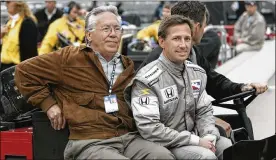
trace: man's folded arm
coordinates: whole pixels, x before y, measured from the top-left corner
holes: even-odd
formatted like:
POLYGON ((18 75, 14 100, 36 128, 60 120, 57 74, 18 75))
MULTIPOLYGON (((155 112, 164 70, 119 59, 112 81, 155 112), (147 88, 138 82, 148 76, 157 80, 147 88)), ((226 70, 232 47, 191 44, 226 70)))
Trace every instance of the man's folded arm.
POLYGON ((15 82, 21 94, 26 98, 28 103, 33 104, 31 105, 40 107, 43 111, 47 111, 52 105, 56 104, 56 100, 54 98, 51 93, 50 86, 57 84, 61 81, 61 66, 62 62, 61 61, 62 51, 59 51, 39 56, 24 61, 16 66, 15 73, 15 82))

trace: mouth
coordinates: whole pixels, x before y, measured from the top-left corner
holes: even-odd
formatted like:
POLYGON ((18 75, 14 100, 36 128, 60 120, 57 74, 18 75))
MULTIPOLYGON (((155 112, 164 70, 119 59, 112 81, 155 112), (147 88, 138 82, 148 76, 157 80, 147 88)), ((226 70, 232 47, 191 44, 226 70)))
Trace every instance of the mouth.
POLYGON ((189 52, 185 51, 176 51, 176 53, 183 54, 187 54, 189 52))
POLYGON ((119 42, 113 41, 107 41, 107 43, 117 44, 119 42))
POLYGON ((118 42, 112 41, 107 41, 106 44, 108 47, 113 48, 117 48, 118 46, 118 42))

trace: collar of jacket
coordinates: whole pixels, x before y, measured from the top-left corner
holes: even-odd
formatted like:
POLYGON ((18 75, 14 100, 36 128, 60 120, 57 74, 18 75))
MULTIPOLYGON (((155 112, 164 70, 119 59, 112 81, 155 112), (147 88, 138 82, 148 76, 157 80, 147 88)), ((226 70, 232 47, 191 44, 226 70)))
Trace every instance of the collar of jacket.
POLYGON ((182 74, 185 68, 185 64, 184 63, 186 62, 184 62, 181 64, 176 64, 172 62, 163 55, 163 52, 162 52, 159 58, 159 59, 166 68, 172 73, 177 76, 182 76, 182 74))
MULTIPOLYGON (((97 55, 96 54, 94 50, 93 52, 93 49, 89 47, 84 44, 83 44, 81 45, 80 46, 80 50, 84 52, 85 54, 89 55, 89 56, 94 63, 99 62, 100 62, 97 55)), ((115 55, 119 57, 120 57, 121 60, 123 64, 124 68, 127 68, 125 67, 131 65, 131 61, 121 57, 123 56, 121 55, 115 55)))
POLYGON ((190 54, 187 60, 191 61, 192 63, 197 64, 197 60, 195 47, 194 45, 191 49, 190 54))
POLYGON ((248 15, 250 14, 246 13, 247 21, 250 17, 251 21, 250 19, 251 23, 251 24, 256 21, 257 21, 258 17, 260 14, 257 10, 253 15, 248 15))
MULTIPOLYGON (((99 59, 103 59, 107 62, 105 63, 108 63, 106 60, 99 52, 95 51, 94 52, 98 57, 99 59)), ((113 55, 110 61, 114 60, 114 58, 120 58, 121 55, 117 52, 115 55, 113 55)))

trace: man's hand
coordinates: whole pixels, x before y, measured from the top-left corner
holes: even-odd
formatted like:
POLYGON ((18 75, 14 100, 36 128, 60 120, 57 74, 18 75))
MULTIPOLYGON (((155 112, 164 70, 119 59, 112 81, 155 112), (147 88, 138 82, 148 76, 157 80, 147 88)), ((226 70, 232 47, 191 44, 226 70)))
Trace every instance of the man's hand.
POLYGON ((51 122, 52 127, 56 130, 60 130, 62 127, 62 130, 65 126, 66 122, 64 117, 62 113, 61 114, 61 110, 60 107, 56 104, 52 106, 48 109, 47 114, 48 117, 51 122))
POLYGON ((216 149, 212 142, 206 139, 202 138, 200 138, 199 142, 199 146, 209 149, 213 152, 215 153, 216 151, 216 149))
POLYGON ((232 130, 231 125, 228 123, 219 118, 215 117, 215 124, 223 128, 226 132, 227 137, 230 137, 230 134, 232 130))
POLYGON ((250 90, 254 88, 256 89, 256 93, 255 93, 256 95, 264 93, 268 88, 269 87, 265 84, 255 83, 251 83, 249 84, 243 85, 241 89, 242 92, 250 90))

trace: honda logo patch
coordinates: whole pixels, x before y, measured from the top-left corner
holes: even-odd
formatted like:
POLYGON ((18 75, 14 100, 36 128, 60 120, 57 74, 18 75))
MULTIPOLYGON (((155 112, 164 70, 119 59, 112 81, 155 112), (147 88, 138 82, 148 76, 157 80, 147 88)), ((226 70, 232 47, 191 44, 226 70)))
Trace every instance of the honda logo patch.
POLYGON ((149 105, 150 102, 149 97, 140 97, 139 100, 139 104, 142 105, 149 105))
POLYGON ((165 90, 165 94, 167 98, 170 98, 174 96, 174 91, 172 87, 170 88, 169 88, 165 90))
POLYGON ((177 100, 178 100, 178 91, 176 85, 172 85, 174 86, 171 86, 161 89, 161 94, 163 98, 163 103, 164 105, 174 101, 177 100))

